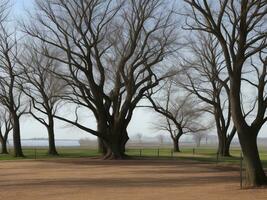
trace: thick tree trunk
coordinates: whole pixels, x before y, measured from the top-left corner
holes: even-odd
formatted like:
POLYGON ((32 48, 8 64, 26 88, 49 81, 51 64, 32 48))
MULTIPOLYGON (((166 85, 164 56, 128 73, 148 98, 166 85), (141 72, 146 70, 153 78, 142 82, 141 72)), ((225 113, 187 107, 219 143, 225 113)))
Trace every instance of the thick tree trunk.
POLYGON ((236 74, 240 76, 230 77, 230 84, 231 88, 230 89, 231 111, 233 117, 233 121, 237 131, 241 147, 244 157, 246 169, 246 185, 249 187, 255 187, 267 184, 267 181, 259 155, 257 144, 257 136, 260 128, 255 129, 248 125, 243 115, 241 107, 240 97, 241 79, 241 75, 236 74))
POLYGON ((118 159, 119 160, 127 158, 127 156, 125 153, 125 147, 127 142, 129 138, 126 130, 122 129, 114 129, 118 131, 115 131, 113 130, 108 139, 109 140, 105 140, 105 146, 107 147, 107 151, 104 157, 104 159, 110 159, 108 160, 116 159, 114 160, 118 159))
POLYGON ((225 135, 227 134, 221 134, 218 138, 219 142, 218 149, 218 155, 222 157, 228 157, 232 156, 230 154, 230 148, 231 140, 225 135))
POLYGON ((125 153, 125 147, 127 142, 129 138, 127 133, 126 131, 122 131, 125 133, 122 135, 115 136, 106 141, 105 142, 107 149, 107 151, 104 157, 104 159, 110 159, 108 160, 116 159, 114 160, 118 159, 119 160, 124 159, 128 157, 125 153))
MULTIPOLYGON (((105 141, 100 137, 99 136, 97 140, 98 142, 98 152, 102 154, 103 158, 106 155, 107 151, 107 149, 105 141)), ((98 132, 102 134, 102 135, 106 134, 107 130, 107 126, 106 128, 105 123, 101 122, 102 121, 97 121, 97 128, 98 132)))
POLYGON ((173 151, 176 152, 181 152, 180 149, 179 142, 179 138, 177 137, 175 138, 173 138, 173 151))
POLYGON ((98 141, 101 140, 101 148, 104 147, 103 156, 104 159, 124 159, 128 157, 125 153, 125 148, 126 144, 129 139, 127 131, 125 127, 126 127, 126 123, 119 121, 115 123, 111 125, 113 126, 107 127, 105 122, 101 122, 99 119, 97 126, 98 132, 103 134, 104 138, 100 138, 100 136, 98 141))
POLYGON ((48 154, 54 156, 58 155, 58 153, 56 149, 55 140, 54 129, 53 122, 50 122, 49 126, 47 126, 48 136, 49 145, 48 154))
POLYGON ((251 130, 250 132, 246 132, 238 133, 239 138, 244 158, 246 169, 246 186, 249 187, 255 187, 267 184, 267 179, 263 169, 261 161, 259 155, 257 144, 257 131, 255 131, 251 130))
POLYGON ((99 136, 97 140, 98 142, 98 153, 100 153, 104 156, 107 152, 107 149, 103 140, 102 140, 99 136))
POLYGON ((122 150, 120 142, 120 138, 114 138, 116 137, 112 138, 110 138, 107 142, 106 140, 107 151, 104 157, 104 159, 111 160, 119 160, 124 159, 124 152, 122 152, 122 150))
POLYGON ((19 117, 15 114, 13 112, 12 116, 13 126, 13 134, 14 150, 14 156, 17 157, 24 157, 23 151, 22 150, 21 141, 20 132, 20 128, 19 117))
POLYGON ((1 154, 8 154, 7 145, 7 141, 3 141, 5 140, 1 141, 1 154))

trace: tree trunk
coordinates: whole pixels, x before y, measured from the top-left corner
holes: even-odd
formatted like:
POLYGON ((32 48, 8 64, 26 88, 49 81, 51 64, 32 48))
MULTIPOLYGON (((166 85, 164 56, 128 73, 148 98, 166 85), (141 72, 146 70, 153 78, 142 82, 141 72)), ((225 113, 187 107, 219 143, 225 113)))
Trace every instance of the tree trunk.
POLYGON ((98 132, 103 134, 102 138, 99 137, 103 144, 104 145, 100 145, 105 148, 103 152, 104 157, 102 158, 111 160, 114 159, 123 159, 127 157, 125 154, 125 148, 126 144, 129 139, 127 131, 125 127, 126 127, 126 123, 123 122, 125 121, 119 121, 115 122, 111 125, 108 127, 105 122, 99 120, 98 122, 97 120, 97 126, 98 132))
POLYGON ((217 152, 219 156, 224 157, 230 157, 230 148, 231 140, 225 135, 227 134, 222 133, 224 134, 220 134, 220 136, 218 138, 219 141, 218 150, 217 152))
POLYGON ((17 157, 24 157, 23 151, 22 150, 21 141, 20 132, 20 128, 19 117, 14 113, 12 113, 13 129, 13 134, 14 150, 14 156, 17 157))
POLYGON ((103 155, 103 158, 106 159, 110 160, 115 159, 123 159, 126 157, 125 152, 125 146, 129 138, 127 132, 126 128, 126 123, 124 123, 124 121, 119 120, 108 126, 106 122, 104 121, 98 120, 97 123, 97 129, 100 134, 98 141, 99 149, 103 155), (100 136, 103 135, 103 137, 100 136))
POLYGON ((121 151, 124 157, 127 157, 126 152, 125 154, 126 150, 126 145, 129 139, 128 134, 128 133, 126 130, 124 135, 123 133, 120 143, 120 145, 121 151))
POLYGON ((104 157, 104 159, 111 160, 119 160, 124 159, 124 152, 122 152, 122 150, 120 142, 120 138, 113 137, 115 138, 110 138, 109 140, 105 142, 107 147, 107 151, 104 157))
POLYGON ((257 131, 252 130, 248 132, 241 132, 243 133, 238 132, 238 134, 243 154, 246 168, 246 186, 249 187, 255 187, 267 184, 267 179, 263 169, 261 161, 259 155, 257 144, 257 131))
POLYGON ((7 141, 3 140, 3 142, 1 139, 1 154, 8 154, 7 145, 7 141))
POLYGON ((173 139, 173 148, 174 152, 182 152, 180 150, 179 143, 179 139, 180 138, 176 137, 174 138, 173 139))
POLYGON ((226 142, 223 156, 226 157, 231 157, 230 151, 230 147, 232 140, 233 139, 231 139, 227 137, 227 138, 226 142))
POLYGON ((109 138, 107 139, 109 140, 105 140, 105 146, 107 147, 107 151, 104 157, 104 159, 110 159, 108 160, 116 159, 114 160, 118 159, 119 160, 124 159, 128 156, 125 155, 125 146, 129 138, 126 130, 122 129, 119 129, 115 128, 111 133, 109 138))
POLYGON ((49 155, 55 156, 59 154, 58 153, 56 149, 55 141, 54 130, 53 121, 51 124, 51 121, 47 127, 48 135, 49 146, 48 152, 48 156, 49 155))
POLYGON ((128 157, 125 153, 125 147, 127 142, 129 138, 126 131, 121 131, 125 133, 121 135, 114 135, 104 142, 106 147, 106 153, 104 157, 104 159, 113 160, 113 159, 118 160, 124 159, 128 157))
POLYGON ((230 152, 230 144, 226 143, 219 142, 218 151, 218 155, 222 157, 231 157, 230 152))
MULTIPOLYGON (((104 158, 107 153, 107 147, 105 141, 100 137, 98 137, 98 152, 102 154, 102 155, 104 158)), ((107 127, 105 125, 105 123, 104 123, 99 120, 97 122, 97 131, 103 135, 106 134, 107 130, 107 127)))
POLYGON ((103 140, 103 138, 102 140, 99 136, 97 140, 98 140, 98 153, 100 153, 104 156, 107 152, 107 149, 103 140))
POLYGON ((257 144, 257 136, 260 128, 255 129, 248 125, 242 112, 241 105, 240 97, 241 79, 241 74, 236 74, 240 76, 230 77, 230 88, 231 112, 233 117, 233 121, 237 131, 241 147, 244 157, 246 169, 246 185, 249 187, 255 187, 267 184, 267 180, 262 165, 259 155, 257 144))

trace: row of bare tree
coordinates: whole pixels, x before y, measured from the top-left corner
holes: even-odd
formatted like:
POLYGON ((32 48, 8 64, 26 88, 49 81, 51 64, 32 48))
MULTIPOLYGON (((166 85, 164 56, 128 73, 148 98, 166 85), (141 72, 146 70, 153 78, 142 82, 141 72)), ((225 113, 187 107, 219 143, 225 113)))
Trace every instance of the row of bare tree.
MULTIPOLYGON (((189 10, 186 22, 186 29, 194 33, 198 32, 208 38, 208 45, 206 41, 202 48, 206 52, 211 47, 218 50, 211 53, 205 53, 203 58, 212 66, 216 62, 216 69, 211 78, 216 80, 218 85, 228 94, 228 108, 235 128, 237 132, 246 163, 246 172, 247 184, 251 186, 263 185, 266 184, 266 177, 261 163, 257 146, 257 137, 259 132, 266 121, 266 110, 267 106, 266 89, 267 49, 267 2, 264 0, 242 0, 238 1, 232 0, 220 0, 216 2, 212 1, 184 0, 189 10), (211 60, 215 62, 209 62, 211 57, 216 58, 211 60)), ((220 120, 215 126, 225 129, 228 122, 224 120, 220 120)), ((194 91, 201 96, 202 89, 198 90, 198 83, 197 87, 192 87, 194 91)), ((216 115, 221 111, 217 109, 214 109, 216 115)), ((203 59, 200 59, 201 64, 203 59)))
MULTIPOLYGON (((184 54, 179 62, 178 70, 172 81, 179 87, 206 103, 201 109, 206 111, 212 114, 214 118, 219 141, 218 153, 223 156, 229 156, 229 148, 232 140, 236 132, 237 132, 246 163, 246 178, 248 186, 256 186, 266 184, 266 177, 259 156, 257 144, 257 137, 260 131, 267 120, 266 114, 267 102, 266 90, 267 48, 267 2, 259 0, 242 0, 238 1, 230 0, 219 0, 215 1, 201 0, 184 0, 186 11, 180 14, 185 16, 185 24, 183 28, 188 32, 188 43, 184 54)), ((177 101, 171 102, 167 91, 167 100, 162 100, 149 97, 153 105, 154 109, 167 118, 166 127, 170 130, 169 119, 176 126, 176 130, 180 130, 179 124, 183 124, 184 116, 178 116, 177 113, 182 108, 177 101)), ((197 115, 197 111, 193 115, 189 112, 187 116, 192 116, 197 115)), ((191 106, 194 110, 198 110, 191 106)))
POLYGON ((4 144, 7 139, 7 133, 13 130, 14 151, 16 156, 23 156, 20 138, 20 117, 24 114, 30 114, 47 128, 49 139, 49 154, 57 154, 54 139, 54 119, 64 121, 98 137, 106 159, 121 159, 125 157, 125 146, 129 138, 127 129, 135 110, 143 99, 148 99, 154 109, 163 116, 164 126, 171 134, 173 139, 178 144, 179 137, 187 132, 198 132, 207 131, 211 126, 207 113, 213 114, 219 141, 218 153, 223 156, 229 156, 230 143, 237 131, 246 164, 248 185, 255 186, 266 184, 266 177, 259 156, 257 145, 257 135, 267 120, 266 114, 267 102, 266 94, 267 42, 267 0, 184 0, 182 5, 170 0, 35 0, 35 10, 30 10, 28 19, 19 23, 19 31, 13 27, 9 19, 11 10, 7 0, 0 2, 0 100, 2 117, 0 141, 4 144), (97 124, 97 130, 91 128, 81 121, 81 115, 86 111, 94 116, 97 124), (63 115, 58 109, 67 105, 74 106, 75 110, 72 117, 63 115))

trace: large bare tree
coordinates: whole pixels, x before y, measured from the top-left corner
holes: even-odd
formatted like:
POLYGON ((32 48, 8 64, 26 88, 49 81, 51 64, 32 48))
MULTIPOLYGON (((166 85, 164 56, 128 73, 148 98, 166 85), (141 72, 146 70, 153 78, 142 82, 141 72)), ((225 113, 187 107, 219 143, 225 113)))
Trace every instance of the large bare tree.
POLYGON ((1 150, 1 154, 8 154, 7 144, 8 140, 9 133, 11 132, 12 128, 12 124, 9 112, 5 109, 4 109, 0 111, 0 136, 1 150))
MULTIPOLYGON (((28 42, 25 46, 23 57, 21 57, 19 62, 22 68, 23 73, 21 76, 22 81, 21 83, 23 92, 28 96, 30 100, 29 113, 39 122, 46 127, 48 134, 49 147, 48 152, 49 155, 58 155, 56 148, 55 141, 54 124, 54 117, 59 107, 61 97, 64 92, 65 85, 63 81, 56 76, 54 72, 58 69, 58 63, 55 59, 49 58, 44 54, 51 49, 47 49, 45 45, 39 44, 34 44, 34 42, 28 42)), ((53 51, 53 56, 60 56, 57 52, 53 51)))
POLYGON ((201 100, 209 105, 210 109, 206 110, 213 115, 215 121, 219 143, 218 148, 218 154, 221 156, 230 156, 230 144, 236 132, 236 128, 232 124, 230 100, 229 99, 230 92, 228 82, 229 84, 229 77, 225 73, 225 63, 219 43, 212 35, 201 32, 198 32, 197 35, 191 36, 195 39, 191 38, 188 46, 189 55, 186 55, 182 64, 183 71, 177 79, 180 85, 193 94, 201 100))
POLYGON ((177 37, 173 14, 170 10, 171 6, 162 0, 139 0, 121 1, 109 0, 105 1, 101 0, 90 1, 86 0, 72 1, 55 0, 51 1, 37 1, 38 13, 36 17, 37 21, 25 26, 24 30, 29 35, 62 52, 63 56, 57 58, 48 52, 46 56, 61 62, 65 72, 57 75, 67 81, 70 93, 64 98, 80 107, 86 108, 93 113, 97 123, 97 131, 79 122, 78 108, 75 120, 61 116, 56 116, 57 118, 74 125, 85 131, 101 138, 107 148, 105 159, 121 159, 124 155, 125 145, 128 140, 127 127, 131 119, 136 106, 148 90, 158 85, 160 81, 168 75, 163 73, 167 67, 163 65, 165 58, 175 50, 177 37))
POLYGON ((20 74, 17 62, 17 58, 19 54, 19 48, 18 43, 16 37, 16 31, 11 28, 12 26, 10 22, 9 15, 9 9, 10 9, 8 1, 1 1, 0 6, 0 104, 3 106, 9 111, 13 127, 14 154, 16 157, 20 157, 24 156, 22 151, 20 135, 20 117, 23 113, 21 102, 22 102, 21 93, 18 82, 19 82, 19 74, 20 74))
POLYGON ((266 115, 267 100, 265 95, 266 75, 266 67, 267 27, 266 19, 267 17, 267 0, 242 0, 238 1, 232 0, 219 0, 215 1, 201 0, 184 0, 190 9, 187 20, 187 28, 191 30, 195 30, 207 32, 213 35, 219 42, 222 49, 229 77, 230 87, 230 97, 231 111, 234 124, 237 130, 239 139, 246 163, 246 182, 248 186, 258 186, 267 184, 267 180, 259 156, 257 144, 257 137, 260 130, 267 120, 266 115), (250 117, 246 120, 246 116, 242 108, 242 95, 244 91, 242 86, 249 82, 254 84, 257 100, 255 110, 250 117), (251 72, 248 81, 242 81, 243 74, 247 72, 246 68, 251 65, 251 62, 255 64, 259 58, 259 52, 262 61, 262 65, 258 65, 254 69, 256 73, 251 72), (255 78, 252 78, 255 73, 257 81, 253 83, 255 78))

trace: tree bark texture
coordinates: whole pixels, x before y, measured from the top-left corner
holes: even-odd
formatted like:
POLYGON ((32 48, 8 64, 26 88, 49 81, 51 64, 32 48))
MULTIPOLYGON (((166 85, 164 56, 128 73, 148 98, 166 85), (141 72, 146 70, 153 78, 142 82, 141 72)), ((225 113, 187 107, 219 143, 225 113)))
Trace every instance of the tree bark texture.
POLYGON ((12 113, 13 129, 13 134, 14 150, 14 156, 17 157, 24 157, 24 155, 22 149, 21 142, 20 129, 20 125, 19 118, 16 114, 12 113))

